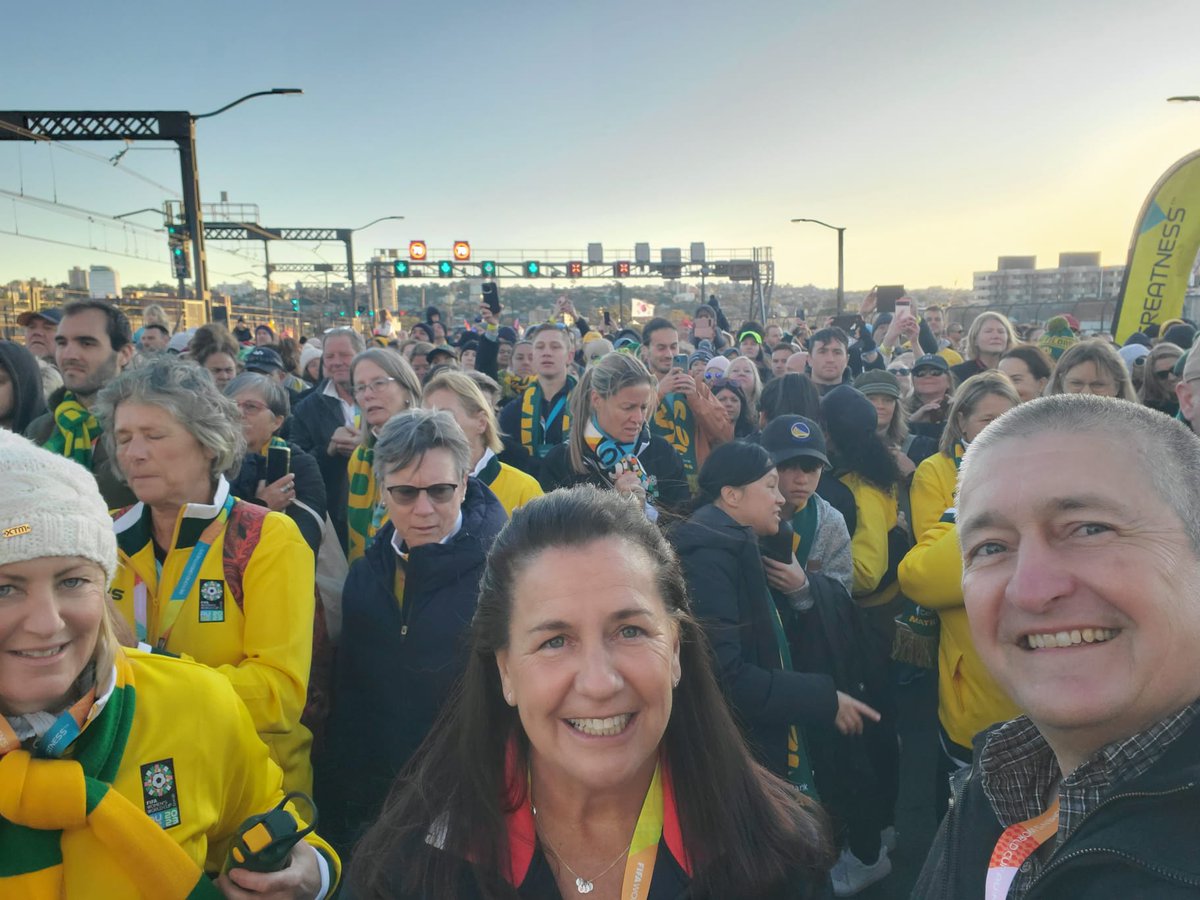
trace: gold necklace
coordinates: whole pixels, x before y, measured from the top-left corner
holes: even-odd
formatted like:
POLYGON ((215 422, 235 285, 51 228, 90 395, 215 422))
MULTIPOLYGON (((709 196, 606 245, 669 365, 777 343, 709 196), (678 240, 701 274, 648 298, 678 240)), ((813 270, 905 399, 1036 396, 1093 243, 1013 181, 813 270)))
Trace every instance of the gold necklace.
MULTIPOLYGON (((624 849, 619 856, 615 859, 597 875, 590 879, 585 879, 573 870, 559 852, 550 841, 547 835, 543 832, 541 836, 550 851, 575 879, 577 891, 581 894, 590 894, 594 889, 594 882, 605 875, 629 853, 629 845, 624 849)), ((531 810, 536 822, 538 817, 536 807, 531 802, 531 810)))

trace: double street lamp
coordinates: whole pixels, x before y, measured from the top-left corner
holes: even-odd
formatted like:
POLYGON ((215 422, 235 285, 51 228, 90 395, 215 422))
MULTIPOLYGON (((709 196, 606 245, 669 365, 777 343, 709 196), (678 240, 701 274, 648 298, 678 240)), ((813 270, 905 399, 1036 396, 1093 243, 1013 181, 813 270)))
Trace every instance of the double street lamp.
POLYGON ((836 301, 836 311, 839 316, 843 313, 844 303, 844 233, 847 228, 831 225, 823 221, 811 218, 793 218, 790 222, 797 223, 801 222, 817 224, 836 231, 837 235, 837 261, 838 279, 836 301))

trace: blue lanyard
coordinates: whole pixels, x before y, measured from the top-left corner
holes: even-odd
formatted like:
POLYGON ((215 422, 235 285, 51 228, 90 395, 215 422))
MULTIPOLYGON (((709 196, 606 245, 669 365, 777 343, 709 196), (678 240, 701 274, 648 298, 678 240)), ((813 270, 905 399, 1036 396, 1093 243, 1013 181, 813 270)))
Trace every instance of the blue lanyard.
POLYGON ((213 531, 219 533, 220 527, 224 525, 234 505, 235 499, 231 492, 214 522, 204 532, 193 548, 178 582, 171 596, 171 602, 177 602, 186 600, 192 589, 199 574, 201 567, 216 536, 213 531))
POLYGON ((555 402, 547 416, 541 419, 542 433, 543 442, 546 442, 548 435, 548 429, 560 415, 563 411, 567 397, 564 395, 555 402))

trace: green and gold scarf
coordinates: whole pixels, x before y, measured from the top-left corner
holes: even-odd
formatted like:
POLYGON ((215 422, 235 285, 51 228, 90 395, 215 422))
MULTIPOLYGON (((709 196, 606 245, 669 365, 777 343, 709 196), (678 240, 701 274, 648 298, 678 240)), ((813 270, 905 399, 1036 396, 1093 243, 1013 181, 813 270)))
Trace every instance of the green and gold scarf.
POLYGON ((523 392, 520 419, 520 440, 525 449, 536 458, 544 458, 555 445, 547 443, 546 436, 561 415, 561 440, 566 440, 570 426, 570 419, 567 402, 577 380, 573 377, 568 375, 565 391, 545 418, 541 418, 544 396, 540 383, 537 379, 523 392))
POLYGON ((668 393, 658 407, 651 423, 651 433, 665 439, 681 457, 688 482, 693 494, 697 492, 699 467, 697 459, 695 436, 695 417, 683 393, 668 393))
POLYGON ((111 787, 120 767, 136 706, 132 666, 122 653, 115 660, 115 683, 105 698, 95 702, 94 691, 66 712, 31 749, 9 749, 0 760, 0 896, 32 899, 87 896, 96 886, 82 883, 90 873, 87 865, 63 865, 68 858, 85 861, 100 854, 118 862, 140 896, 162 898, 220 898, 220 892, 186 853, 152 818, 111 787), (75 758, 58 758, 70 747, 75 758))
POLYGON ((373 469, 373 458, 375 439, 374 434, 368 434, 367 443, 358 445, 348 462, 348 479, 349 483, 347 525, 349 549, 347 556, 349 564, 364 555, 376 532, 380 521, 378 511, 381 505, 373 469))
POLYGON ((53 410, 55 429, 43 447, 55 454, 69 458, 89 469, 92 468, 94 442, 100 437, 102 430, 97 420, 87 408, 82 405, 71 391, 65 391, 61 402, 53 410))

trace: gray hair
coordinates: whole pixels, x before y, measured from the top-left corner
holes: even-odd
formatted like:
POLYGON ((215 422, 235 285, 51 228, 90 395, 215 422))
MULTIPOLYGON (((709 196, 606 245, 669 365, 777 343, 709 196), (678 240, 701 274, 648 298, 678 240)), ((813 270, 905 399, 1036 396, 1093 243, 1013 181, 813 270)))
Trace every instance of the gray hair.
POLYGON ((1016 406, 989 425, 969 446, 961 464, 958 480, 958 501, 961 509, 973 483, 990 476, 987 465, 981 458, 988 450, 1004 441, 1018 439, 1024 444, 1030 437, 1047 432, 1103 436, 1131 448, 1140 459, 1140 468, 1161 500, 1176 513, 1196 555, 1200 555, 1200 482, 1195 478, 1200 469, 1200 439, 1181 423, 1153 409, 1120 399, 1080 394, 1060 394, 1041 398, 1016 406))
POLYGON ((387 474, 420 462, 428 451, 438 449, 447 450, 453 459, 460 478, 466 477, 472 470, 472 451, 468 440, 459 425, 449 412, 415 408, 393 416, 381 428, 374 449, 374 471, 377 482, 381 484, 387 474))
POLYGON ((364 339, 360 333, 354 328, 347 326, 340 326, 327 330, 322 336, 322 352, 331 338, 340 337, 346 337, 350 339, 352 346, 353 352, 357 354, 363 351, 365 347, 364 339))
MULTIPOLYGON (((168 356, 154 359, 136 368, 127 369, 99 392, 94 411, 103 426, 102 439, 111 459, 117 459, 114 425, 116 411, 122 403, 146 404, 161 408, 181 425, 205 448, 215 454, 210 466, 213 483, 221 473, 236 474, 246 448, 236 403, 220 393, 208 372, 191 361, 168 356)), ((124 475, 115 464, 114 469, 123 482, 124 475)))
POLYGON ((287 417, 290 413, 290 398, 287 390, 277 379, 255 372, 244 372, 230 381, 224 389, 225 396, 234 399, 243 392, 254 391, 262 398, 273 415, 287 417))

